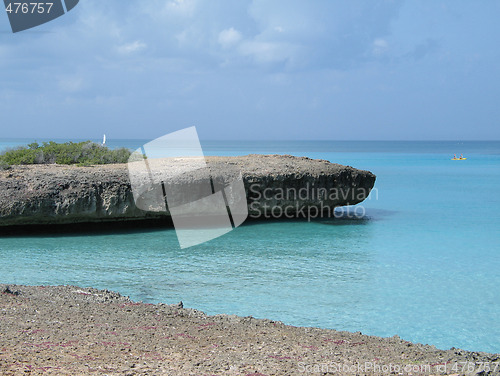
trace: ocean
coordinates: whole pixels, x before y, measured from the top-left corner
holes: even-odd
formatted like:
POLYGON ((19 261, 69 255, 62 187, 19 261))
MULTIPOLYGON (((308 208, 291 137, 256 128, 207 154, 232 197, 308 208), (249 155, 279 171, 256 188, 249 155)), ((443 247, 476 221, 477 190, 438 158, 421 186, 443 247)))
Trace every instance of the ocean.
MULTIPOLYGON (((362 217, 344 216, 313 221, 251 221, 219 238, 192 248, 180 249, 173 229, 154 229, 92 234, 18 236, 0 238, 0 283, 39 285, 69 284, 115 290, 137 301, 175 303, 182 300, 185 306, 198 309, 210 314, 226 313, 278 320, 290 325, 329 328, 387 337, 397 335, 406 340, 433 345, 443 349, 454 347, 477 351, 500 352, 500 197, 500 142, 263 141, 201 141, 206 155, 241 155, 253 153, 277 153, 318 158, 369 170, 377 175, 375 189, 367 200, 357 206, 357 213, 365 213, 362 217), (450 161, 454 153, 466 155, 467 161, 450 161)), ((108 140, 108 146, 137 148, 147 140, 108 140)), ((0 149, 34 141, 2 139, 0 149)))

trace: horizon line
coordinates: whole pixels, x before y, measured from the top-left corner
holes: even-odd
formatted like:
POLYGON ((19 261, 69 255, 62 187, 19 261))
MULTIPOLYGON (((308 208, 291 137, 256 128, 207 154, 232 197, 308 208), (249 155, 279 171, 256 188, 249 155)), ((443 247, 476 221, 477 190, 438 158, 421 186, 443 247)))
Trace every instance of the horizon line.
MULTIPOLYGON (((209 139, 204 139, 200 137, 200 142, 207 141, 241 142, 500 142, 500 139, 487 140, 485 139, 474 139, 470 140, 460 139, 372 139, 374 140, 366 139, 361 140, 351 139, 217 139, 213 138, 209 139)), ((68 137, 6 137, 0 138, 0 142, 12 140, 33 140, 34 143, 38 140, 65 140, 90 141, 103 138, 101 137, 88 138, 74 137, 75 138, 68 137)), ((115 140, 146 140, 155 139, 150 137, 142 138, 113 138, 108 136, 106 141, 115 140)))

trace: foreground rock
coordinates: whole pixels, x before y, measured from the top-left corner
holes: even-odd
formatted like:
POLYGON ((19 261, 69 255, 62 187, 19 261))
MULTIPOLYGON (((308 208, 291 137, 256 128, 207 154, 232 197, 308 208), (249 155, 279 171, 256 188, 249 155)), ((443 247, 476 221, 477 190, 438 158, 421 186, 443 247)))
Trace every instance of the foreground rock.
MULTIPOLYGON (((79 223, 98 222, 129 221, 166 218, 170 216, 168 209, 162 212, 142 211, 135 205, 126 164, 85 167, 54 165, 15 166, 11 170, 0 171, 0 226, 79 223)), ((353 205, 362 201, 367 197, 375 182, 375 175, 369 172, 320 160, 288 156, 272 155, 251 155, 242 157, 207 157, 209 169, 217 175, 225 175, 234 177, 241 172, 247 197, 248 212, 251 217, 260 217, 279 214, 292 216, 303 208, 313 208, 324 211, 338 206, 353 205), (287 207, 287 213, 282 212, 287 207)), ((189 174, 181 174, 172 181, 174 185, 178 182, 195 184, 207 178, 206 174, 196 172, 189 174)), ((175 165, 171 165, 171 170, 175 172, 175 165)))
POLYGON ((44 287, 9 286, 0 285, 0 351, 0 375, 84 375, 95 374, 118 375, 258 375, 262 376, 311 374, 320 375, 377 375, 388 374, 415 375, 444 374, 499 375, 500 369, 493 370, 500 360, 499 355, 458 350, 439 350, 432 346, 410 343, 397 337, 382 338, 347 332, 287 326, 279 322, 223 315, 209 316, 197 310, 183 308, 182 304, 172 305, 135 303, 116 293, 72 286, 44 287), (491 371, 484 371, 486 364, 491 371))

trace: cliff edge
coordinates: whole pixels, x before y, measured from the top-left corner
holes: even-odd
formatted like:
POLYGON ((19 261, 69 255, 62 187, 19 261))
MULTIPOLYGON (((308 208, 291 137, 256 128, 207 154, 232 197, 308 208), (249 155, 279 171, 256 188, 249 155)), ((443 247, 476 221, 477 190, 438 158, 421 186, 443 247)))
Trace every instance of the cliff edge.
MULTIPOLYGON (((31 225, 106 222, 136 220, 159 219, 169 217, 170 212, 151 212, 140 210, 135 204, 126 164, 116 164, 85 167, 62 165, 42 165, 14 166, 8 170, 0 171, 0 227, 23 225, 31 225)), ((321 160, 285 155, 250 155, 235 157, 206 157, 207 164, 211 171, 230 175, 241 172, 247 197, 249 216, 254 218, 267 216, 273 210, 273 214, 288 207, 287 216, 291 216, 304 208, 315 208, 322 211, 331 210, 335 207, 356 204, 364 200, 369 194, 375 182, 376 176, 370 172, 321 160)), ((197 180, 207 178, 196 171, 178 178, 184 181, 188 179, 195 184, 197 180)))

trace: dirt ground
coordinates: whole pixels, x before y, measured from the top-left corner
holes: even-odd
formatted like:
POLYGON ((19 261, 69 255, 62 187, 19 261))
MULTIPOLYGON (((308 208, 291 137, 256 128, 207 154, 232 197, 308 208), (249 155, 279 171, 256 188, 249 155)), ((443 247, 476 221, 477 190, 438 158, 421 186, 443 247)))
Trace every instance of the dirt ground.
POLYGON ((411 343, 396 337, 384 338, 331 330, 288 326, 278 322, 226 315, 208 316, 198 310, 182 308, 182 304, 174 305, 136 303, 114 292, 70 286, 32 286, 0 285, 0 375, 245 375, 383 375, 387 374, 416 375, 460 374, 475 375, 500 375, 500 355, 472 352, 456 349, 440 350, 432 346, 411 343))

